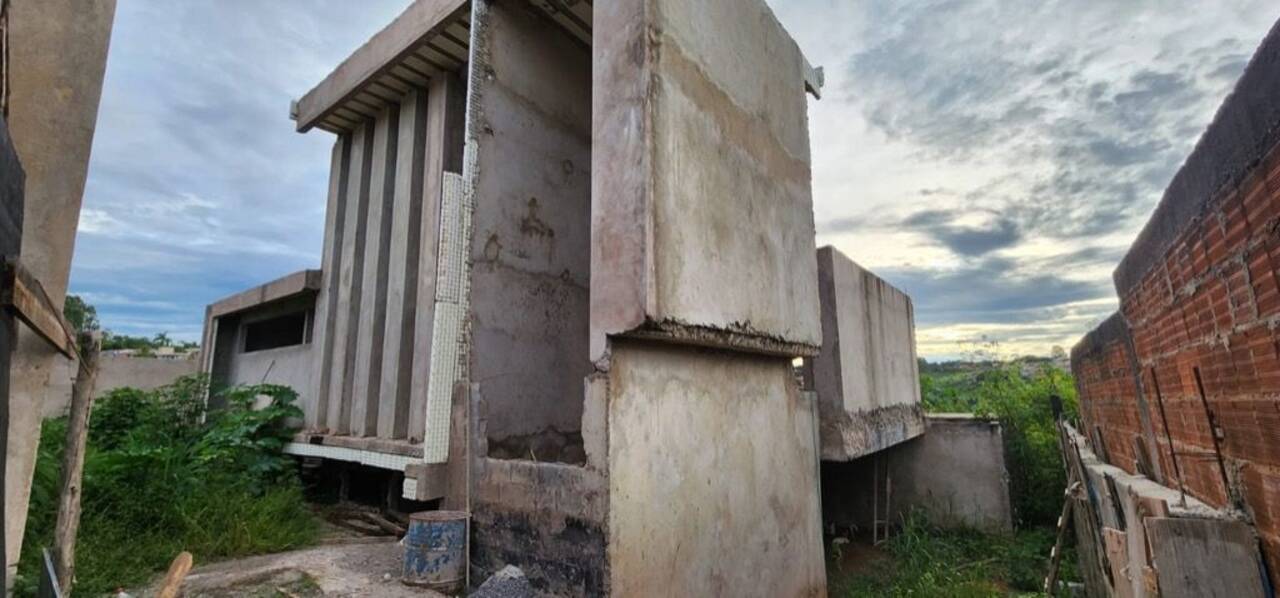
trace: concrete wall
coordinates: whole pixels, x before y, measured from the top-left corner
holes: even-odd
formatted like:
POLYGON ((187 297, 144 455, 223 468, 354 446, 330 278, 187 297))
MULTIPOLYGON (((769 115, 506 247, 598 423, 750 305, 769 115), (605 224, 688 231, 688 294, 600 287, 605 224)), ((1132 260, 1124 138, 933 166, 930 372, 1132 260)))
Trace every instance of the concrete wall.
POLYGON ((309 320, 302 344, 246 352, 246 328, 254 323, 289 314, 307 313, 312 318, 316 298, 312 291, 304 291, 299 294, 271 299, 265 303, 256 305, 241 304, 238 311, 218 316, 214 322, 218 337, 215 345, 203 350, 213 352, 210 371, 211 384, 215 390, 224 386, 251 385, 267 383, 287 386, 299 393, 300 404, 306 405, 312 396, 310 392, 314 383, 315 347, 313 322, 309 320))
POLYGON ((678 351, 645 343, 614 343, 609 378, 608 422, 609 486, 609 543, 611 590, 618 595, 689 596, 806 596, 822 594, 825 587, 818 488, 814 405, 794 385, 789 360, 701 349, 678 351))
MULTIPOLYGON (((26 267, 41 283, 54 304, 61 304, 65 295, 101 90, 116 1, 112 0, 10 0, 8 11, 9 132, 26 173, 24 223, 21 256, 26 267)), ((29 331, 21 329, 11 363, 9 405, 2 425, 7 427, 4 490, 5 517, 6 587, 10 586, 22 540, 43 402, 48 400, 51 369, 61 357, 29 331)))
POLYGON ((315 431, 417 441, 423 439, 437 267, 441 181, 445 172, 460 170, 461 87, 457 77, 442 72, 422 87, 412 87, 375 114, 361 116, 352 131, 339 134, 333 151, 322 263, 323 276, 317 301, 313 379, 304 392, 307 428, 315 431))
POLYGON ((925 431, 915 345, 913 307, 910 297, 858 265, 830 246, 818 249, 817 255, 822 322, 822 352, 805 362, 806 385, 818 393, 821 418, 822 458, 828 460, 848 460, 872 453, 917 436, 925 431))
POLYGON ((818 301, 803 55, 763 2, 697 2, 659 0, 601 3, 595 7, 594 126, 592 210, 592 359, 605 355, 606 335, 630 332, 671 340, 787 355, 807 354, 821 342, 818 301))
MULTIPOLYGON (((591 279, 591 51, 547 20, 531 2, 493 2, 479 31, 485 36, 487 80, 470 95, 479 121, 471 126, 487 131, 477 146, 471 262, 471 374, 489 406, 488 429, 491 450, 500 443, 526 445, 541 433, 577 432, 582 416, 583 378, 593 371, 588 356, 588 290, 591 279)), ((522 446, 510 446, 514 452, 523 453, 522 446)))
POLYGON ((935 524, 1003 532, 1012 531, 1012 510, 1001 429, 999 423, 965 414, 938 414, 927 416, 927 431, 921 436, 871 455, 849 461, 822 463, 822 495, 824 523, 841 528, 849 525, 869 534, 876 512, 880 518, 896 524, 914 509, 922 510, 935 524))
POLYGON ((1274 227, 1280 208, 1280 94, 1280 26, 1272 29, 1181 169, 1174 177, 1154 213, 1114 274, 1121 312, 1086 337, 1071 353, 1081 402, 1083 433, 1092 439, 1101 459, 1132 473, 1147 473, 1167 487, 1180 487, 1213 507, 1239 507, 1247 514, 1263 540, 1273 583, 1280 583, 1280 481, 1280 413, 1276 409, 1280 388, 1280 354, 1275 324, 1280 316, 1280 293, 1275 262, 1280 246, 1274 227))
MULTIPOLYGON (((0 259, 16 258, 20 252, 22 235, 24 174, 4 120, 0 116, 0 259)), ((0 310, 0 425, 0 447, 8 447, 10 370, 11 354, 16 344, 18 322, 8 310, 0 310)), ((0 549, 0 575, 4 576, 6 587, 12 583, 8 574, 7 553, 0 549)), ((12 514, 6 509, 0 512, 0 529, 8 529, 6 523, 12 514)), ((7 488, 5 467, 0 467, 0 488, 7 488)))
MULTIPOLYGON (((180 377, 201 372, 201 361, 197 359, 162 359, 104 354, 99 357, 97 374, 95 378, 94 397, 99 398, 118 388, 130 387, 145 390, 151 390, 171 383, 180 377)), ((76 364, 63 360, 57 365, 51 379, 52 396, 42 406, 44 418, 65 416, 70 403, 71 389, 75 378, 76 364)))

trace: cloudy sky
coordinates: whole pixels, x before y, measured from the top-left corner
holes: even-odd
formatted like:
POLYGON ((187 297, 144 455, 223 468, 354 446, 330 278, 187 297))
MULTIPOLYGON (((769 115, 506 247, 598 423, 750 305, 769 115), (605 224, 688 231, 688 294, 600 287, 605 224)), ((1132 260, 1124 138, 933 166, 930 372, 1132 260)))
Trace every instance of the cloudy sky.
MULTIPOLYGON (((818 243, 831 244, 914 296, 921 354, 934 358, 956 357, 992 340, 1004 354, 1045 354, 1055 345, 1066 347, 1116 307, 1109 275, 1280 11, 1273 0, 1065 0, 1033 2, 1018 0, 769 0, 812 62, 826 69, 825 97, 810 103, 818 243)), ((409 0, 119 0, 70 289, 96 305, 105 327, 117 332, 198 340, 204 304, 301 268, 318 267, 331 138, 327 133, 296 134, 287 116, 290 99, 300 96, 407 5, 409 0)))

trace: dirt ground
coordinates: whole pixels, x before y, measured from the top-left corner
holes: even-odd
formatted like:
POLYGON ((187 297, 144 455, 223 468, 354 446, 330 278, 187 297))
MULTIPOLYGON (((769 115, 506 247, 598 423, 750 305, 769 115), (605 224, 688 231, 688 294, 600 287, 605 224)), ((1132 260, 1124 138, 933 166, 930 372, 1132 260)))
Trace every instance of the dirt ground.
POLYGON ((349 540, 343 543, 295 551, 220 562, 194 568, 183 585, 183 595, 187 598, 219 598, 242 597, 271 598, 360 597, 375 596, 393 598, 443 597, 444 595, 426 589, 405 586, 399 580, 403 547, 393 538, 380 538, 363 541, 349 540))

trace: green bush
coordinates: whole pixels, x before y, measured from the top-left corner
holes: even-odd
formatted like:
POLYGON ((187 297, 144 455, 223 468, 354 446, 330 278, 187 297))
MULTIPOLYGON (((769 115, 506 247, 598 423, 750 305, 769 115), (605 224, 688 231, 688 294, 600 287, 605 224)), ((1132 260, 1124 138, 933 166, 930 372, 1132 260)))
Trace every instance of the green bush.
MULTIPOLYGON (((236 387, 217 393, 223 408, 206 412, 204 399, 209 385, 204 377, 192 376, 151 392, 120 389, 97 401, 91 415, 84 471, 81 524, 77 547, 77 593, 92 595, 143 582, 183 550, 191 551, 198 561, 281 550, 310 544, 317 537, 318 523, 306 506, 292 461, 281 450, 292 434, 286 421, 302 416, 291 388, 271 385, 236 387), (254 408, 260 397, 265 397, 264 406, 254 408)), ((65 420, 45 422, 40 444, 17 591, 20 596, 34 594, 40 549, 51 544, 55 517, 65 420)))

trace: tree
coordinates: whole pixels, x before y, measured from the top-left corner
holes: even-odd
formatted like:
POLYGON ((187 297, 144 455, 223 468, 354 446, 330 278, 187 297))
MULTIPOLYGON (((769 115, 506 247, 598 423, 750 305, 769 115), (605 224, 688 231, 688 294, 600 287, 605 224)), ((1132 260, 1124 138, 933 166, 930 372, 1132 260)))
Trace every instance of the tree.
POLYGON ((161 332, 156 334, 153 340, 154 345, 157 347, 166 347, 171 345, 172 341, 166 332, 161 332))
POLYGON ((86 302, 79 295, 67 294, 64 303, 64 315, 76 332, 81 333, 93 332, 100 329, 100 324, 97 317, 96 308, 86 302))

